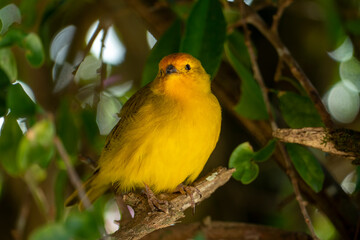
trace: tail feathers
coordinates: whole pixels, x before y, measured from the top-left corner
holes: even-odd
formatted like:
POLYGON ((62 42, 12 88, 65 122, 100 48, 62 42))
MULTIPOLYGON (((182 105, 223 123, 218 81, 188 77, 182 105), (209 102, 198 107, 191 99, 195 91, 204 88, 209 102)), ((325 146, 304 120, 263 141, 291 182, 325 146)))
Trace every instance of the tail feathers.
MULTIPOLYGON (((94 181, 96 178, 98 171, 97 171, 85 182, 84 182, 82 186, 90 203, 92 203, 109 189, 110 185, 104 184, 106 185, 100 185, 94 181)), ((85 209, 84 202, 84 196, 81 200, 79 197, 78 191, 76 190, 66 199, 65 204, 65 206, 70 206, 74 205, 78 203, 79 204, 79 208, 80 210, 84 210, 85 209)))

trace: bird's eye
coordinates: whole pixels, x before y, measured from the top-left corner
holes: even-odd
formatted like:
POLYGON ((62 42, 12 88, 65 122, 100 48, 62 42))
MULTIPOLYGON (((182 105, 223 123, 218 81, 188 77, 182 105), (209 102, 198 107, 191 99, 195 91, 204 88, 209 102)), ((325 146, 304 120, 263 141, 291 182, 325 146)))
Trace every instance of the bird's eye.
POLYGON ((186 64, 185 68, 186 70, 190 70, 191 68, 189 64, 186 64))

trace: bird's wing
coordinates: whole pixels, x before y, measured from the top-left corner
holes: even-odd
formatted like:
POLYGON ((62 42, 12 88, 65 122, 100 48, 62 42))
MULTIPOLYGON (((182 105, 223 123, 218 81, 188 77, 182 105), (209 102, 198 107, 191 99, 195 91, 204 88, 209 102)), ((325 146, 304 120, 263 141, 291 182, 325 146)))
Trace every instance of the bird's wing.
POLYGON ((107 137, 105 142, 105 146, 103 152, 109 152, 115 143, 121 136, 124 129, 129 123, 133 121, 134 117, 141 107, 145 105, 148 100, 151 93, 151 84, 149 84, 144 87, 136 92, 125 104, 121 110, 119 115, 120 119, 118 123, 115 126, 107 137))

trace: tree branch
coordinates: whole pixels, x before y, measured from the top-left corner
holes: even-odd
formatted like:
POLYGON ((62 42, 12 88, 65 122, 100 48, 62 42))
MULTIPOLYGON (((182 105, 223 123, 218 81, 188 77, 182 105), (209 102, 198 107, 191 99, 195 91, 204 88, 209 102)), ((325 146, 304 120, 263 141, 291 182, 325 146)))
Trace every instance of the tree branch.
MULTIPOLYGON (((270 101, 269 100, 267 88, 265 85, 261 72, 257 63, 256 58, 255 52, 252 45, 250 36, 250 32, 245 21, 245 17, 246 17, 244 9, 246 4, 241 0, 240 6, 240 10, 242 17, 242 25, 244 30, 245 44, 247 47, 251 62, 253 71, 254 73, 254 77, 258 83, 260 87, 265 104, 269 118, 270 126, 274 132, 278 127, 272 114, 270 101)), ((306 208, 306 205, 300 190, 299 185, 295 171, 291 163, 290 157, 288 155, 284 145, 280 142, 278 142, 278 146, 285 162, 286 171, 289 177, 293 187, 297 202, 298 202, 301 212, 314 240, 318 238, 315 233, 314 228, 312 224, 311 219, 306 208)), ((277 13, 281 12, 278 17, 279 19, 283 10, 279 9, 277 13)), ((283 8, 285 8, 286 4, 282 4, 283 8)))
POLYGON ((293 75, 299 82, 305 90, 314 104, 320 115, 326 127, 331 128, 333 127, 333 123, 330 116, 321 100, 321 98, 319 94, 309 79, 296 61, 292 56, 286 46, 282 42, 277 34, 272 31, 267 26, 260 16, 249 6, 244 7, 246 15, 245 19, 246 22, 251 24, 259 30, 269 41, 273 46, 277 52, 279 57, 282 58, 283 62, 287 64, 290 70, 293 75))
MULTIPOLYGON (((295 143, 314 148, 322 150, 324 152, 342 156, 352 160, 359 156, 359 150, 355 144, 349 144, 349 139, 347 142, 345 147, 353 147, 353 149, 346 149, 340 147, 344 145, 339 144, 339 140, 340 139, 336 140, 341 130, 343 135, 347 134, 352 137, 356 135, 347 133, 349 130, 344 130, 339 129, 330 131, 324 128, 312 128, 308 128, 294 129, 278 129, 273 132, 273 136, 283 142, 295 143)), ((359 135, 359 133, 356 134, 359 135)))
POLYGON ((79 177, 74 169, 71 164, 70 158, 67 152, 58 136, 57 135, 54 139, 54 143, 57 150, 60 156, 63 160, 65 164, 67 172, 71 182, 77 191, 78 191, 79 199, 82 199, 85 208, 90 208, 91 204, 82 186, 82 183, 79 177))
MULTIPOLYGON (((173 194, 160 194, 158 198, 169 202, 169 213, 159 212, 152 212, 144 195, 132 193, 123 196, 125 203, 133 207, 135 214, 134 219, 126 223, 116 232, 111 236, 117 239, 130 239, 132 240, 139 239, 156 230, 170 226, 176 223, 181 218, 185 216, 184 211, 191 206, 191 199, 189 195, 173 194)), ((229 170, 223 167, 219 167, 194 183, 194 186, 200 191, 201 195, 194 193, 193 199, 196 204, 206 199, 218 188, 226 183, 230 178, 235 170, 231 169, 229 170)))
POLYGON ((202 223, 179 224, 164 229, 158 230, 146 236, 141 240, 170 240, 193 239, 199 234, 203 235, 206 240, 216 240, 220 239, 227 240, 231 240, 235 239, 240 240, 256 239, 267 240, 279 239, 284 240, 308 240, 312 239, 310 236, 304 233, 290 232, 271 227, 259 225, 242 223, 211 221, 206 220, 202 223))

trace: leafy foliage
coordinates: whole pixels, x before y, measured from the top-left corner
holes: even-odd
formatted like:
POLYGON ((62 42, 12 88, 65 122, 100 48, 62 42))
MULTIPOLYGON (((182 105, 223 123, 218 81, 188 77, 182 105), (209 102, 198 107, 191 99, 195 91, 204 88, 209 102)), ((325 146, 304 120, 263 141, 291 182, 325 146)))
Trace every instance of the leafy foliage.
POLYGON ((324 174, 322 170, 321 166, 317 159, 307 150, 303 147, 296 144, 291 144, 286 144, 286 148, 293 163, 297 171, 307 184, 316 192, 318 192, 322 190, 323 183, 324 179, 324 174))
MULTIPOLYGON (((260 87, 254 78, 249 53, 244 41, 243 29, 239 23, 241 16, 238 6, 230 1, 208 0, 188 1, 159 1, 159 6, 152 8, 149 14, 171 8, 177 15, 176 19, 157 41, 145 61, 140 54, 147 53, 142 47, 143 39, 139 40, 145 33, 143 25, 140 31, 130 25, 125 27, 109 15, 126 50, 125 61, 118 65, 106 64, 103 58, 91 52, 89 42, 85 43, 85 32, 88 28, 89 22, 84 23, 82 19, 99 19, 104 31, 108 26, 99 15, 96 1, 46 1, 26 0, 13 2, 6 0, 0 4, 0 198, 7 204, 11 198, 3 195, 19 191, 29 192, 34 201, 28 201, 31 207, 35 204, 36 210, 30 214, 42 213, 41 219, 48 218, 46 223, 35 221, 25 229, 30 232, 30 240, 55 239, 100 239, 104 232, 104 204, 102 200, 96 203, 93 211, 79 212, 75 209, 64 209, 64 199, 70 190, 66 168, 54 144, 54 138, 59 137, 76 169, 84 180, 91 169, 79 169, 84 166, 78 159, 92 159, 94 164, 102 149, 106 135, 118 121, 118 113, 125 102, 140 86, 146 85, 156 77, 159 61, 166 55, 177 52, 187 52, 198 58, 213 81, 215 91, 224 109, 230 106, 230 112, 240 118, 260 124, 269 119, 260 87), (224 78, 216 78, 220 69, 228 72, 224 78), (96 15, 88 18, 83 9, 96 15), (223 98, 229 88, 230 95, 223 98), (133 34, 132 41, 128 38, 133 34)), ((357 14, 344 14, 334 0, 317 0, 321 14, 316 21, 326 26, 327 34, 324 41, 332 52, 327 53, 339 66, 339 74, 342 82, 335 85, 328 95, 327 102, 330 112, 337 121, 346 119, 342 123, 353 122, 359 113, 360 65, 355 53, 359 52, 360 22, 357 14), (349 116, 344 113, 349 109, 353 110, 349 116)), ((323 123, 313 103, 298 83, 288 86, 285 82, 266 82, 268 88, 271 107, 277 122, 290 128, 323 127, 323 123)), ((232 177, 244 184, 250 184, 259 176, 259 164, 271 157, 276 147, 276 140, 272 139, 260 150, 254 151, 249 142, 241 143, 231 154, 228 165, 236 170, 232 177)), ((323 189, 324 172, 317 158, 307 149, 295 144, 287 144, 286 149, 299 175, 316 193, 323 189)), ((267 69, 277 60, 260 53, 267 47, 259 41, 252 42, 262 74, 268 74, 272 81, 275 69, 267 69)), ((360 170, 357 166, 354 194, 358 194, 360 187, 360 170)), ((339 75, 329 72, 324 79, 323 85, 339 75)), ((285 228, 284 220, 276 219, 271 222, 285 228)), ((258 38, 258 31, 251 26, 252 37, 258 38)), ((312 43, 312 36, 299 30, 312 43)), ((20 214, 21 201, 14 201, 20 214)), ((155 36, 160 30, 148 27, 155 36)), ((199 234, 194 238, 203 239, 203 235, 199 234)), ((317 66, 316 72, 325 72, 317 66)), ((351 127, 359 128, 355 121, 351 127)), ((281 75, 280 79, 292 79, 281 75)), ((266 6, 263 15, 268 14, 266 6)), ((271 4, 281 4, 279 0, 271 4)), ((279 177, 271 175, 271 179, 279 177)))
POLYGON ((229 162, 229 168, 236 168, 236 172, 233 173, 233 177, 237 180, 241 181, 244 184, 248 184, 255 180, 258 175, 259 171, 259 167, 257 163, 259 162, 263 162, 269 159, 275 149, 276 144, 276 140, 271 140, 266 146, 257 152, 254 152, 250 144, 247 142, 241 144, 235 149, 231 155, 229 162))

